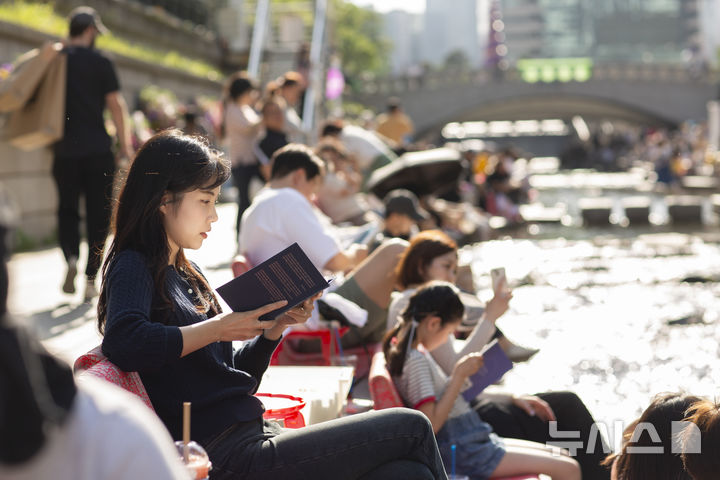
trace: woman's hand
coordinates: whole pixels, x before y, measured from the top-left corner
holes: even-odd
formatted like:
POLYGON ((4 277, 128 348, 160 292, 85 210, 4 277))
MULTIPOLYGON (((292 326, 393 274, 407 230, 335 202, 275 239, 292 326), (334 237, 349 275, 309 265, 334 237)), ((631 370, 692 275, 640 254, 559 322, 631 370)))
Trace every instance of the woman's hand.
POLYGON ((217 326, 219 333, 218 341, 227 341, 246 340, 251 339, 263 333, 264 330, 273 328, 276 324, 276 320, 270 321, 261 321, 257 318, 267 313, 284 306, 288 303, 284 300, 266 305, 254 310, 246 312, 231 312, 220 314, 212 319, 217 322, 217 326))
POLYGON ((542 420, 547 422, 550 421, 556 421, 555 415, 552 409, 548 403, 537 396, 529 395, 524 395, 520 396, 512 396, 512 403, 516 406, 524 410, 530 416, 537 416, 542 420))
POLYGON ((452 376, 464 380, 479 370, 483 366, 484 362, 482 354, 475 352, 461 357, 456 363, 453 369, 452 376))
POLYGON ((322 291, 316 295, 307 299, 302 303, 292 308, 276 319, 274 325, 264 331, 264 336, 268 339, 273 341, 279 339, 287 327, 291 325, 303 324, 309 319, 314 308, 314 301, 322 295, 322 291))
POLYGON ((511 291, 507 286, 506 279, 501 279, 494 296, 486 305, 485 315, 488 320, 494 322, 509 309, 509 303, 513 296, 511 291))

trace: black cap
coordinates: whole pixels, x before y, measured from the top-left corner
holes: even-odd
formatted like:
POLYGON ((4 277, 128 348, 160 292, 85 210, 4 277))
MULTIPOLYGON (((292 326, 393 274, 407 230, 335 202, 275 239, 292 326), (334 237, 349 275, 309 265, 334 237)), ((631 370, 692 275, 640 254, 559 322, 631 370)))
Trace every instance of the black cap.
POLYGON ((392 213, 404 214, 416 221, 426 220, 428 217, 427 213, 420 207, 417 196, 409 190, 403 189, 396 189, 388 193, 384 198, 385 210, 385 215, 386 219, 392 213))
POLYGON ((69 15, 70 23, 70 31, 83 31, 91 26, 95 27, 99 33, 104 34, 110 32, 102 22, 99 15, 96 10, 88 6, 79 6, 71 11, 69 15))

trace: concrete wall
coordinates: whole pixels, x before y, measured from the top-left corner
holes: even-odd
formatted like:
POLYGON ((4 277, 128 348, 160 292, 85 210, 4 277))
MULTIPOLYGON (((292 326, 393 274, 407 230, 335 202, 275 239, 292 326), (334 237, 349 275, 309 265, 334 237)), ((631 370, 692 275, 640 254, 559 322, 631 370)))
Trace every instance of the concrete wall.
MULTIPOLYGON (((0 138, 0 180, 7 188, 16 201, 20 209, 21 216, 18 230, 22 235, 39 244, 47 241, 52 238, 56 229, 55 213, 57 204, 55 186, 51 176, 52 157, 49 149, 27 152, 17 150, 0 138)), ((221 87, 219 83, 189 75, 180 71, 138 61, 126 57, 111 55, 116 65, 123 93, 131 108, 138 93, 142 87, 153 84, 172 90, 182 102, 199 94, 219 96, 221 87)), ((34 31, 0 21, 0 64, 11 62, 20 54, 40 45, 45 41, 55 38, 34 31)))

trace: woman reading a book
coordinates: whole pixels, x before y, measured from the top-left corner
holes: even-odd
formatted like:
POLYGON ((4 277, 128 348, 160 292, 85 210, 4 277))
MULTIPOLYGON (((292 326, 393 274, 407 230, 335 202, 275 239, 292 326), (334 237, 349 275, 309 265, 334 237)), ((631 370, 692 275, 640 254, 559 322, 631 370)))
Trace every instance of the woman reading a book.
MULTIPOLYGON (((597 440, 592 451, 582 447, 574 454, 581 466, 584 479, 605 480, 609 479, 609 470, 601 465, 608 450, 601 438, 592 439, 594 419, 582 401, 575 393, 567 391, 546 392, 535 395, 516 395, 504 392, 493 391, 483 393, 471 403, 473 407, 484 421, 490 424, 498 435, 543 443, 566 440, 551 437, 548 421, 557 421, 557 430, 580 432, 580 440, 585 448, 592 440, 597 440)), ((398 264, 397 271, 398 284, 405 290, 393 294, 388 316, 388 329, 395 326, 402 320, 401 312, 407 307, 410 297, 427 281, 439 280, 455 283, 457 272, 457 245, 449 236, 438 230, 428 230, 420 233, 414 237, 398 264)), ((455 365, 463 356, 480 351, 493 337, 497 338, 495 321, 508 310, 512 296, 503 279, 495 290, 495 295, 483 308, 475 296, 460 291, 460 298, 464 305, 466 314, 457 329, 468 334, 465 340, 456 339, 453 331, 448 332, 445 342, 440 343, 431 352, 432 357, 446 375, 450 375, 455 365)), ((502 341, 497 342, 505 348, 502 341)))
POLYGON ((194 439, 206 449, 213 464, 212 479, 258 478, 313 479, 408 478, 437 479, 445 476, 431 427, 424 416, 401 409, 354 416, 296 430, 284 430, 274 423, 263 421, 263 405, 254 395, 286 326, 306 321, 312 309, 312 298, 272 321, 261 321, 257 318, 284 305, 279 301, 248 312, 222 312, 214 293, 198 267, 184 257, 184 248, 199 249, 217 218, 215 205, 221 186, 230 176, 230 165, 198 140, 171 130, 152 137, 136 155, 119 198, 114 219, 114 239, 103 268, 102 292, 98 304, 99 329, 104 335, 102 347, 106 357, 124 371, 138 371, 155 410, 175 439, 181 438, 182 402, 192 402, 192 431, 194 439), (234 340, 248 340, 240 350, 233 351, 234 340))
POLYGON ((512 439, 501 439, 492 431, 492 427, 481 419, 460 394, 467 379, 483 366, 483 356, 477 352, 461 357, 454 365, 449 376, 439 367, 428 352, 447 341, 447 336, 459 326, 465 312, 456 286, 446 282, 434 281, 419 288, 411 297, 398 325, 388 333, 383 343, 383 349, 390 372, 406 404, 423 412, 431 420, 445 464, 475 480, 531 473, 542 473, 550 476, 555 480, 580 480, 579 464, 564 451, 557 449, 553 450, 544 444, 512 439))

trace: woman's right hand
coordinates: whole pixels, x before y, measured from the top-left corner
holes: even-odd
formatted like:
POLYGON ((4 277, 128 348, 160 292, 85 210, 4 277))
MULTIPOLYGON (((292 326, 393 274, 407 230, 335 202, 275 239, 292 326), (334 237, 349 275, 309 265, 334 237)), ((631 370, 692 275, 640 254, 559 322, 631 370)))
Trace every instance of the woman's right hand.
POLYGON ((263 333, 264 330, 271 328, 275 325, 275 320, 269 321, 261 321, 257 318, 267 313, 284 306, 288 303, 283 299, 282 301, 271 303, 254 310, 245 312, 228 312, 217 315, 214 319, 217 322, 219 335, 218 341, 228 341, 249 340, 263 333))
POLYGON ((453 369, 452 375, 463 380, 474 374, 476 372, 483 366, 484 362, 482 354, 475 352, 461 357, 456 363, 453 369))
POLYGON ((507 286, 506 280, 502 279, 494 296, 486 305, 486 309, 485 314, 487 319, 494 322, 496 320, 506 312, 509 308, 509 303, 513 296, 511 291, 507 286))

